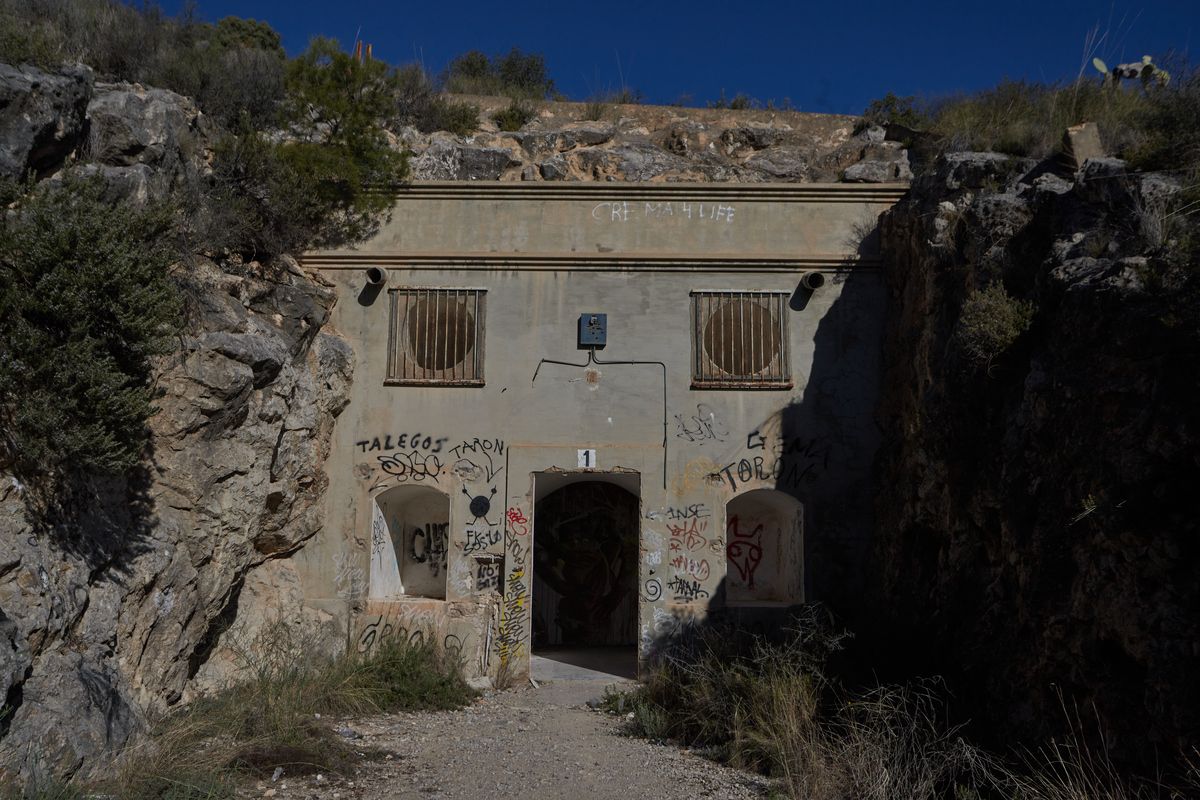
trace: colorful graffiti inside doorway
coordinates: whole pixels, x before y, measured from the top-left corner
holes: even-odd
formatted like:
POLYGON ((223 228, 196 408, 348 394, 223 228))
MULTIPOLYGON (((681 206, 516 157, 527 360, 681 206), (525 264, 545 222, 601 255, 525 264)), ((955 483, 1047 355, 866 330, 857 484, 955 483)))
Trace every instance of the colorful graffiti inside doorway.
POLYGON ((607 483, 588 481, 570 484, 552 492, 535 505, 534 526, 533 648, 552 646, 596 646, 633 645, 637 639, 637 597, 639 498, 623 488, 607 483))

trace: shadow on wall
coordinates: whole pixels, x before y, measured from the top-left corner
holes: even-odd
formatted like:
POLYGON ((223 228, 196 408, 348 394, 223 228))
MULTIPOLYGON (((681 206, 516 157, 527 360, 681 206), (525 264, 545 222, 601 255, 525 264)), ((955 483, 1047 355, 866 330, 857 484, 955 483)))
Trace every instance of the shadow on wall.
POLYGON ((20 548, 38 549, 46 545, 68 559, 78 559, 91 571, 102 569, 117 576, 128 575, 128 564, 151 548, 150 534, 157 523, 150 494, 154 457, 149 445, 143 462, 123 476, 107 476, 78 473, 69 474, 56 481, 53 490, 46 491, 34 480, 22 481, 15 476, 0 476, 7 485, 0 492, 0 512, 25 533, 20 548))
MULTIPOLYGON (((841 291, 818 322, 811 364, 800 400, 785 407, 781 415, 776 489, 798 499, 805 507, 804 544, 805 598, 822 602, 851 625, 861 611, 866 561, 874 528, 873 503, 875 493, 874 458, 881 437, 874 414, 882 379, 882 339, 885 296, 880 275, 848 268, 834 275, 830 281, 841 291)), ((802 300, 803 285, 793 298, 793 309, 802 300)))
POLYGON ((650 663, 673 648, 679 636, 713 628, 778 637, 814 600, 853 630, 862 614, 865 567, 873 531, 874 457, 881 436, 874 415, 881 382, 884 290, 879 274, 846 267, 818 288, 799 286, 789 305, 794 314, 821 314, 814 333, 811 360, 797 353, 794 362, 812 366, 794 376, 803 393, 760 429, 748 433, 742 457, 717 473, 729 492, 726 507, 726 575, 708 602, 708 619, 695 622, 678 606, 673 610, 657 608, 642 641, 643 655, 650 663), (796 574, 764 575, 775 558, 796 574), (827 306, 819 296, 833 286, 841 291, 827 306), (787 537, 803 543, 797 552, 788 553, 787 537), (778 544, 772 546, 772 526, 782 535, 778 544), (745 524, 755 517, 769 524, 745 524))

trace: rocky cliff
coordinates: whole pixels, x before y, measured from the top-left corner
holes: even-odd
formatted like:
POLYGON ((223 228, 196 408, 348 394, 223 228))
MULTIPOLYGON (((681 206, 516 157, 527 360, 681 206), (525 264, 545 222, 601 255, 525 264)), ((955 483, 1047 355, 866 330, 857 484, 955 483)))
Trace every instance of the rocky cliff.
POLYGON ((1200 553, 1195 495, 1200 475, 1200 324, 1197 266, 1182 253, 1186 230, 1168 208, 1181 183, 1170 176, 1134 173, 1118 160, 1092 159, 1073 175, 998 154, 946 155, 883 220, 883 244, 890 258, 885 388, 879 418, 885 437, 879 464, 876 621, 887 634, 881 663, 904 661, 913 673, 947 675, 962 711, 1006 742, 1035 740, 1067 722, 1059 697, 1095 732, 1095 712, 1120 757, 1165 762, 1200 739, 1200 553), (1024 320, 982 361, 969 345, 1004 328, 1006 314, 1024 320))
MULTIPOLYGON (((318 530, 323 462, 333 421, 345 404, 353 357, 345 341, 323 329, 334 296, 286 259, 270 265, 224 266, 199 257, 179 267, 189 317, 174 353, 157 364, 158 412, 152 421, 152 453, 141 471, 124 479, 83 479, 68 487, 49 515, 29 515, 27 490, 16 478, 0 474, 0 692, 5 708, 0 724, 0 762, 7 771, 71 773, 112 746, 120 745, 148 716, 177 703, 198 675, 220 678, 219 664, 208 664, 214 641, 251 597, 259 617, 269 608, 286 622, 324 623, 300 609, 298 584, 285 559, 318 530)), ((6 176, 51 175, 72 159, 106 178, 115 191, 134 197, 165 194, 189 166, 202 163, 207 125, 191 101, 169 92, 127 85, 93 84, 90 72, 78 67, 57 74, 0 66, 0 168, 6 176)))

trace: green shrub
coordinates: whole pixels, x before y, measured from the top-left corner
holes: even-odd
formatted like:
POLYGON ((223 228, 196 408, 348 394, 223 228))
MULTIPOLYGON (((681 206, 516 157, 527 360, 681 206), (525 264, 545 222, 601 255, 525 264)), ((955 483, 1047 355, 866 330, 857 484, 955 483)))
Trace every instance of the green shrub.
POLYGON ((215 27, 215 44, 224 50, 238 49, 261 50, 282 59, 285 55, 280 35, 267 22, 230 16, 226 16, 219 21, 215 27))
POLYGON ((754 98, 744 93, 738 92, 731 98, 727 98, 722 88, 718 99, 708 102, 708 108, 715 109, 746 110, 761 107, 761 103, 754 98))
POLYGON ((955 339, 964 358, 975 367, 989 367, 998 356, 1008 349, 1031 324, 1034 310, 1032 303, 1009 296, 1001 284, 992 284, 983 290, 975 292, 968 297, 962 308, 955 333, 955 339))
POLYGON ((554 94, 554 83, 548 74, 543 55, 534 53, 526 53, 515 47, 508 54, 491 57, 475 49, 452 59, 443 77, 447 91, 462 94, 502 95, 521 100, 546 99, 554 94))
POLYGON ((532 119, 537 114, 532 107, 526 103, 513 100, 507 107, 494 113, 492 117, 502 131, 518 131, 532 119))
POLYGON ((1052 154, 1061 142, 1066 128, 1084 121, 1097 121, 1109 148, 1116 154, 1132 146, 1141 138, 1138 116, 1145 104, 1145 97, 1139 92, 1122 90, 1112 91, 1092 81, 1081 80, 1067 85, 1049 85, 1018 81, 1005 81, 994 88, 973 95, 944 101, 934 107, 931 130, 941 141, 942 150, 983 150, 1041 158, 1052 154))
POLYGON ((23 197, 14 211, 0 221, 0 444, 0 458, 24 475, 45 476, 74 470, 121 474, 137 464, 148 438, 146 422, 153 411, 150 358, 169 349, 180 311, 179 298, 167 270, 179 257, 172 245, 172 209, 159 205, 138 206, 108 201, 102 181, 69 178, 56 187, 42 186, 23 197))
POLYGON ((407 156, 390 148, 380 121, 394 115, 396 71, 380 61, 358 61, 327 39, 314 39, 307 52, 288 64, 286 81, 287 97, 283 110, 293 137, 277 142, 260 133, 245 117, 238 132, 221 138, 215 149, 210 190, 194 200, 198 216, 209 215, 199 235, 213 249, 228 249, 258 257, 362 240, 375 231, 392 207, 389 194, 371 188, 392 185, 407 177, 407 156))
POLYGON ((458 101, 436 94, 425 108, 423 113, 415 122, 418 129, 425 133, 442 130, 464 137, 473 133, 479 128, 479 107, 473 104, 458 101))
POLYGON ((443 130, 464 136, 474 132, 478 127, 479 108, 475 105, 455 100, 438 93, 423 69, 417 65, 408 65, 397 70, 395 80, 396 118, 399 123, 412 125, 424 133, 443 130))
POLYGON ((891 124, 899 125, 914 130, 924 130, 930 123, 929 117, 919 106, 917 99, 913 96, 902 97, 890 92, 882 98, 874 100, 868 105, 856 130, 861 130, 871 125, 885 126, 891 124))
POLYGON ((644 97, 640 91, 629 88, 624 88, 620 90, 596 94, 585 103, 583 118, 590 120, 600 120, 609 113, 614 105, 631 104, 639 104, 644 102, 644 97))
POLYGON ((611 102, 605 99, 599 98, 588 100, 585 105, 583 115, 583 119, 597 121, 602 119, 608 114, 612 107, 611 102))
POLYGON ((149 81, 155 85, 166 87, 195 100, 199 108, 223 126, 231 127, 247 120, 256 131, 272 127, 279 122, 280 105, 284 98, 285 61, 274 51, 237 47, 210 47, 206 43, 172 52, 171 58, 160 61, 149 81))

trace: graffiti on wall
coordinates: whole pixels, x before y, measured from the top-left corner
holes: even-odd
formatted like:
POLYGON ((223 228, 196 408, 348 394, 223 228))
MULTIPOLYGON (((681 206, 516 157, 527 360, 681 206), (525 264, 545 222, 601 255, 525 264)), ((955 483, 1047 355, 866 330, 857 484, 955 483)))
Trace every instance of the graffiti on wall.
POLYGON ((762 560, 762 546, 763 524, 742 527, 738 514, 732 514, 727 521, 726 552, 727 563, 735 569, 742 583, 753 590, 755 573, 762 560))
POLYGON ((464 530, 465 536, 463 544, 463 553, 469 555, 489 551, 503 540, 503 533, 500 529, 487 526, 468 525, 464 530))
POLYGON ((413 563, 426 565, 432 575, 436 577, 446 569, 448 545, 448 523, 426 523, 422 526, 414 527, 409 538, 408 556, 413 563))
POLYGON ((724 203, 679 201, 659 202, 646 201, 642 203, 624 200, 604 201, 593 206, 591 213, 592 218, 598 221, 623 223, 640 220, 661 220, 669 218, 677 218, 702 222, 708 221, 730 223, 734 221, 735 207, 724 203))
POLYGON ((372 604, 370 613, 364 625, 360 628, 356 643, 357 652, 364 653, 390 640, 406 641, 412 644, 422 644, 427 641, 436 641, 438 626, 438 619, 433 609, 424 605, 414 607, 398 604, 372 604))
POLYGON ((686 634, 696 623, 696 618, 693 612, 686 607, 678 607, 668 610, 658 606, 652 606, 650 612, 650 618, 642 623, 639 646, 643 658, 653 658, 657 649, 663 646, 672 639, 686 634))
POLYGON ((371 487, 376 489, 393 482, 398 483, 438 482, 444 465, 444 450, 449 437, 426 434, 418 431, 396 434, 385 434, 356 441, 355 445, 361 454, 376 453, 378 468, 388 477, 371 487))
POLYGON ((521 660, 526 651, 530 582, 527 572, 528 540, 528 520, 520 506, 509 506, 505 513, 506 525, 504 536, 504 565, 497 564, 501 575, 507 572, 506 577, 496 579, 502 595, 496 627, 495 646, 502 666, 521 660))
POLYGON ((475 585, 475 591, 479 592, 488 591, 500 591, 502 583, 502 562, 498 559, 481 559, 476 562, 475 585))
POLYGON ((498 653, 502 664, 510 664, 526 655, 527 623, 526 618, 529 607, 529 582, 526 572, 526 550, 518 539, 514 536, 508 538, 507 549, 510 565, 504 586, 500 622, 497 634, 498 653))
POLYGON ((360 453, 405 450, 419 451, 434 454, 441 453, 449 437, 435 437, 431 435, 424 435, 420 432, 415 432, 396 435, 390 434, 357 441, 355 445, 360 448, 360 453))
POLYGON ((505 442, 497 438, 476 438, 465 440, 448 450, 458 461, 456 469, 469 467, 478 476, 473 479, 494 483, 504 468, 505 442))
POLYGON ((693 579, 688 579, 677 575, 668 581, 667 587, 672 594, 676 602, 689 603, 701 599, 707 598, 710 594, 701 585, 700 581, 693 579))
POLYGON ((697 504, 684 508, 668 508, 669 519, 665 524, 669 533, 668 556, 674 577, 666 584, 676 602, 691 602, 709 597, 709 592, 701 587, 701 583, 708 580, 712 572, 707 554, 720 552, 720 537, 709 537, 709 512, 704 504, 697 504))
POLYGON ((497 486, 500 474, 504 469, 505 445, 503 440, 496 438, 476 438, 464 440, 448 451, 457 458, 452 471, 463 480, 462 492, 468 499, 468 509, 473 518, 470 524, 475 525, 481 520, 490 528, 499 528, 500 523, 489 519, 492 509, 493 500, 498 490, 497 486), (468 490, 466 483, 482 482, 490 488, 483 491, 468 490))
POLYGON ((801 452, 794 455, 786 455, 775 457, 757 455, 738 459, 723 466, 713 474, 731 490, 736 491, 739 487, 752 482, 772 483, 775 487, 796 489, 816 482, 828 461, 828 450, 824 449, 824 456, 815 457, 801 452))
POLYGON ((729 431, 719 418, 715 410, 705 403, 698 403, 695 408, 695 413, 688 412, 674 415, 676 426, 676 438, 702 446, 708 443, 723 443, 729 435, 729 431))
POLYGON ((518 536, 527 536, 529 531, 528 524, 528 520, 519 507, 510 507, 506 513, 509 529, 512 533, 518 536))
POLYGON ((671 554, 702 551, 710 545, 708 535, 708 519, 693 519, 674 522, 667 522, 666 526, 670 534, 669 550, 671 554))
POLYGON ((340 552, 335 554, 333 558, 335 570, 334 577, 335 594, 340 599, 352 602, 358 600, 364 593, 366 581, 366 576, 364 571, 361 567, 354 564, 354 558, 350 552, 340 552))

